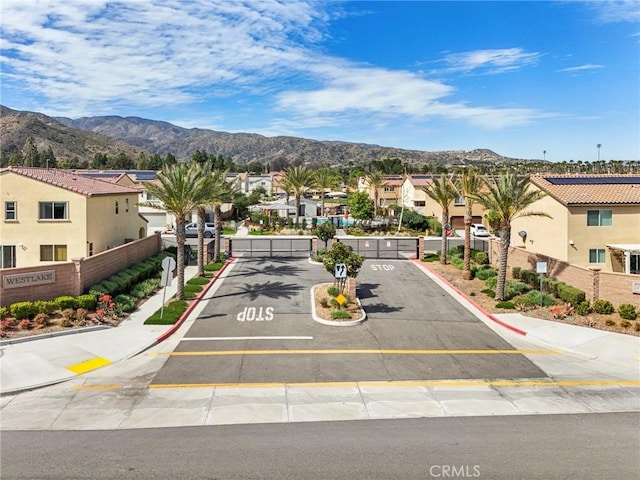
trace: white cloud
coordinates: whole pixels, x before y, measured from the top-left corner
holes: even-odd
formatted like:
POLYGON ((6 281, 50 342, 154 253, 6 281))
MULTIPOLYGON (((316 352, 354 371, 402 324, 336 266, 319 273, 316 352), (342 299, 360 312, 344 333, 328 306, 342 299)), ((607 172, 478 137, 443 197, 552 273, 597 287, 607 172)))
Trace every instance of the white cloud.
POLYGON ((534 52, 526 52, 520 48, 509 48, 507 49, 488 49, 457 53, 452 53, 445 56, 444 61, 448 66, 445 70, 447 72, 459 72, 481 74, 493 74, 506 72, 519 69, 526 66, 536 64, 540 57, 540 53, 534 52))
POLYGON ((604 68, 602 65, 596 64, 585 64, 580 66, 570 67, 558 70, 560 72, 575 72, 584 71, 595 70, 599 69, 604 68))
POLYGON ((640 21, 640 6, 638 0, 598 1, 587 2, 587 4, 596 14, 599 22, 606 23, 636 22, 640 21))

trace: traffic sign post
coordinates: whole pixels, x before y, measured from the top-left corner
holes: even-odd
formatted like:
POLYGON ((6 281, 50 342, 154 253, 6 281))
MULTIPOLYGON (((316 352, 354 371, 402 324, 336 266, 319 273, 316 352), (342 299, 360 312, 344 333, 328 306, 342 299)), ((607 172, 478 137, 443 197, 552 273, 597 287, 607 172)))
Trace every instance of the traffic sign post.
POLYGON ((162 267, 161 286, 163 286, 163 296, 160 317, 162 320, 165 301, 166 287, 171 285, 173 278, 173 274, 172 274, 175 269, 177 264, 173 257, 168 256, 163 259, 161 263, 162 267))
POLYGON ((342 263, 335 264, 334 276, 338 283, 338 287, 341 294, 344 290, 345 283, 347 276, 348 271, 346 264, 342 263))

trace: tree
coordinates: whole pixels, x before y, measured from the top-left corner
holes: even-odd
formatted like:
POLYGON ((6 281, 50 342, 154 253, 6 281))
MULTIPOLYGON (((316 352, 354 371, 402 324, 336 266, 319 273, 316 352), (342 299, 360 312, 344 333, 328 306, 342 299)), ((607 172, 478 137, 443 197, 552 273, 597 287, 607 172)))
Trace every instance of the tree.
POLYGON ((357 220, 371 220, 373 216, 373 204, 367 192, 361 191, 357 191, 349 196, 348 201, 349 210, 352 217, 357 220))
POLYGON ((237 184, 227 181, 228 170, 214 169, 211 173, 210 184, 210 190, 207 196, 207 200, 214 208, 215 237, 214 244, 214 262, 220 261, 222 222, 222 213, 221 208, 223 203, 230 203, 237 190, 237 184))
POLYGON ((181 162, 175 165, 165 165, 156 177, 158 183, 148 182, 147 191, 161 201, 162 205, 152 202, 142 202, 143 206, 165 209, 172 213, 176 219, 176 226, 175 231, 178 248, 177 253, 177 292, 176 297, 179 301, 184 299, 184 268, 185 262, 184 255, 186 219, 201 201, 200 198, 207 183, 207 179, 199 175, 199 170, 181 162))
POLYGON ((296 209, 295 222, 297 228, 299 224, 300 202, 301 198, 306 191, 315 186, 315 177, 314 172, 305 166, 297 166, 286 169, 282 181, 293 193, 295 198, 295 205, 296 209))
POLYGON ((321 168, 315 171, 315 180, 316 188, 320 191, 321 203, 321 215, 324 216, 325 214, 325 194, 327 189, 331 190, 336 187, 340 183, 340 179, 332 169, 324 167, 326 168, 321 168))
POLYGON ((504 300, 504 292, 511 233, 511 224, 516 218, 532 216, 540 216, 551 218, 546 212, 529 211, 525 210, 546 195, 544 191, 531 189, 528 176, 519 177, 513 172, 508 172, 490 179, 484 178, 483 182, 488 191, 480 192, 472 195, 473 199, 482 205, 488 210, 495 213, 500 223, 500 239, 501 245, 500 260, 495 299, 499 301, 504 300))
POLYGON ((353 278, 357 277, 366 257, 357 255, 351 246, 336 241, 324 256, 323 260, 323 264, 326 270, 333 276, 335 272, 335 268, 336 264, 343 263, 347 266, 347 276, 353 278))
POLYGON ((334 237, 336 233, 336 226, 331 223, 327 221, 318 226, 316 230, 316 234, 319 239, 324 242, 326 250, 328 247, 328 241, 334 237))
POLYGON ((472 276, 470 268, 471 258, 471 238, 470 229, 473 218, 472 215, 472 209, 475 201, 472 195, 477 194, 482 186, 482 179, 475 170, 465 170, 458 180, 456 185, 458 194, 465 198, 465 215, 464 219, 465 231, 464 254, 463 269, 463 279, 470 280, 472 276))
POLYGON ((37 147, 33 136, 28 136, 24 148, 24 166, 31 167, 40 167, 40 154, 37 147))
POLYGON ((381 172, 376 171, 369 174, 367 178, 370 188, 373 188, 374 192, 374 215, 378 213, 379 203, 378 201, 379 197, 379 190, 388 184, 385 179, 381 172))
POLYGON ((442 173, 440 177, 433 177, 431 182, 421 189, 442 208, 441 222, 443 227, 441 245, 440 263, 446 264, 447 244, 447 231, 446 226, 449 222, 449 207, 452 201, 454 201, 457 195, 457 191, 452 178, 442 173))

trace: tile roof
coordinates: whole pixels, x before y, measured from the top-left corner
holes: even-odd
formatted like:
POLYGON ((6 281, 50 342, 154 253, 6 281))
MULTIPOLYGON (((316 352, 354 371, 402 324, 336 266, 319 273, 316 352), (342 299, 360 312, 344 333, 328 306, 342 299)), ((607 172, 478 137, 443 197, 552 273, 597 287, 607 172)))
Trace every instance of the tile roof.
POLYGON ((563 205, 598 205, 619 204, 640 205, 640 181, 634 181, 638 176, 626 175, 544 175, 544 176, 530 176, 531 183, 544 191, 563 205), (572 179, 570 184, 554 184, 548 179, 572 179), (604 179, 608 183, 598 183, 598 179, 604 179), (617 183, 615 179, 624 179, 617 183))
POLYGON ((137 190, 101 180, 77 174, 68 170, 10 166, 0 170, 0 174, 11 172, 71 191, 87 196, 99 195, 122 194, 138 194, 137 190))

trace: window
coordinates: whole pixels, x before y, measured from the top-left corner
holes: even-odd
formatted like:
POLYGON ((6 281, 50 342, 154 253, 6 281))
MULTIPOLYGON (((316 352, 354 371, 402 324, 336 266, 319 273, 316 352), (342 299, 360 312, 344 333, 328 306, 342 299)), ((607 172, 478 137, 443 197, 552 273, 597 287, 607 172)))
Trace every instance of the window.
POLYGON ((5 245, 0 247, 2 254, 0 258, 0 268, 16 268, 16 246, 10 245, 5 245))
POLYGON ((129 211, 129 202, 128 198, 126 199, 125 200, 125 212, 128 213, 129 211))
POLYGON ((414 201, 414 206, 419 207, 424 207, 426 203, 424 202, 426 201, 414 201))
POLYGON ((155 195, 149 192, 147 192, 146 196, 148 201, 157 201, 158 199, 155 195))
POLYGON ((88 247, 88 256, 92 256, 93 254, 93 242, 89 242, 88 247))
POLYGON ((457 196, 454 201, 454 205, 458 206, 462 206, 465 205, 465 200, 464 196, 457 196))
POLYGON ((612 226, 612 210, 587 210, 587 226, 612 226))
POLYGON ((17 220, 17 205, 15 201, 9 201, 5 202, 5 220, 17 220))
POLYGON ((385 186, 384 188, 384 192, 393 192, 395 191, 395 187, 391 186, 385 186))
POLYGON ((40 245, 40 261, 67 261, 67 245, 40 245))
POLYGON ((39 202, 39 220, 64 220, 68 219, 68 202, 39 202))
POLYGON ((119 203, 116 199, 115 204, 115 214, 118 214, 119 212, 119 203))
POLYGON ((605 263, 605 250, 603 249, 590 249, 589 252, 589 263, 605 263))

